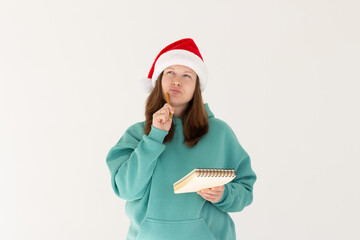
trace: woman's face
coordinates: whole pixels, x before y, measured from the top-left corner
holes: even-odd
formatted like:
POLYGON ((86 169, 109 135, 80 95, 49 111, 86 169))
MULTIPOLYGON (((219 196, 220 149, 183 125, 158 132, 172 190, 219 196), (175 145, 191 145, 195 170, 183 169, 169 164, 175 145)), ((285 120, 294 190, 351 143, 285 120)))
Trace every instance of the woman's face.
POLYGON ((186 107, 188 103, 193 97, 196 85, 197 75, 191 68, 181 65, 172 65, 165 69, 161 80, 162 82, 162 89, 164 100, 166 100, 165 94, 169 91, 171 105, 175 107, 186 107))

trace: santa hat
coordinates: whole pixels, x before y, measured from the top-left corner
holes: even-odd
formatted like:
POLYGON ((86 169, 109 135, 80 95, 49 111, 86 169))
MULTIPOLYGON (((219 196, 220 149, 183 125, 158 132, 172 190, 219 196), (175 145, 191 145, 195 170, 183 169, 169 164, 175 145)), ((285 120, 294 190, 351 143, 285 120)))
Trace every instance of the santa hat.
POLYGON ((205 88, 207 83, 207 71, 206 66, 200 53, 198 48, 192 38, 185 38, 172 43, 164 48, 157 56, 149 72, 148 77, 142 80, 141 84, 147 92, 151 92, 155 85, 157 79, 163 70, 168 67, 174 65, 183 65, 188 67, 192 69, 199 77, 200 89, 202 92, 205 88))

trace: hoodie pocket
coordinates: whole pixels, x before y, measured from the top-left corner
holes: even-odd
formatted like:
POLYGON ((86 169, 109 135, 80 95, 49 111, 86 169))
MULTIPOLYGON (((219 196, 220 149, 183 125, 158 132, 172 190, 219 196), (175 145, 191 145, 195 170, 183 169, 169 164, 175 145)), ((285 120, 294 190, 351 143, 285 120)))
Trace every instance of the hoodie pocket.
POLYGON ((210 230, 202 217, 195 220, 173 221, 167 221, 148 218, 144 222, 141 229, 140 233, 138 235, 137 240, 169 240, 167 239, 176 240, 188 240, 192 239, 201 240, 216 240, 215 236, 210 230))

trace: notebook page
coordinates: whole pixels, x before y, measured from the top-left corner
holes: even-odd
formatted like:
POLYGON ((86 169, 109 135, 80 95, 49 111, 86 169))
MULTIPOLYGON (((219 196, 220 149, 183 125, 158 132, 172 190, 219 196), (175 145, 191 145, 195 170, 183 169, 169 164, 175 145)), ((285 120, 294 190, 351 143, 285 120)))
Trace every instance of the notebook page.
POLYGON ((195 192, 202 189, 216 186, 220 186, 225 184, 229 182, 235 178, 235 176, 231 176, 233 177, 194 177, 191 182, 190 182, 186 185, 174 193, 176 193, 195 192))

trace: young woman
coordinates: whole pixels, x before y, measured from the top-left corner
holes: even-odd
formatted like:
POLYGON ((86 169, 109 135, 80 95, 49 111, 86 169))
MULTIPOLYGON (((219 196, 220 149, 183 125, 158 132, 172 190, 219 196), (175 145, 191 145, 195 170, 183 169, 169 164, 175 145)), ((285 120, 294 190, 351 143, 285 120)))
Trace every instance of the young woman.
POLYGON ((127 237, 128 240, 142 239, 147 240, 179 240, 187 239, 206 240, 211 239, 236 240, 234 223, 227 212, 239 212, 253 201, 252 191, 256 176, 252 169, 249 156, 239 143, 236 136, 230 127, 222 120, 215 118, 208 105, 203 103, 201 93, 205 88, 207 81, 207 74, 205 65, 201 55, 194 41, 190 37, 175 42, 164 48, 157 56, 148 75, 149 86, 151 91, 146 103, 146 120, 130 126, 114 147, 110 149, 106 161, 111 173, 111 180, 113 189, 117 196, 126 200, 126 213, 130 220, 130 226, 127 237), (173 184, 196 168, 218 168, 235 169, 236 177, 229 183, 221 186, 190 193, 175 194, 173 184), (170 97, 170 104, 166 103, 166 92, 170 97))

